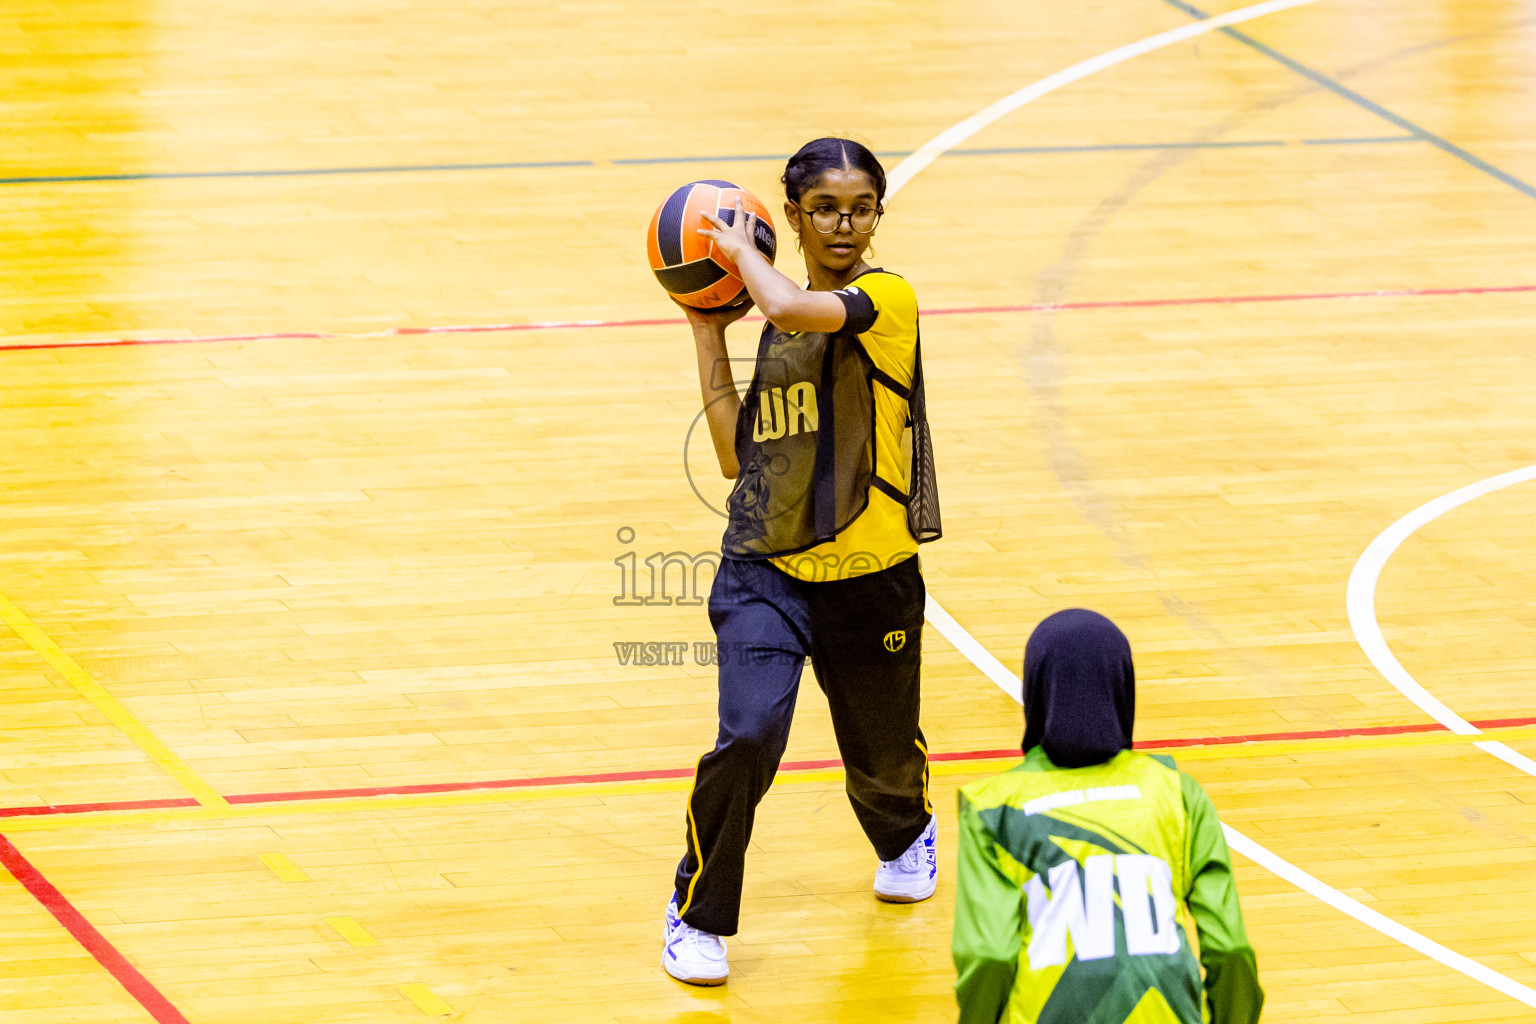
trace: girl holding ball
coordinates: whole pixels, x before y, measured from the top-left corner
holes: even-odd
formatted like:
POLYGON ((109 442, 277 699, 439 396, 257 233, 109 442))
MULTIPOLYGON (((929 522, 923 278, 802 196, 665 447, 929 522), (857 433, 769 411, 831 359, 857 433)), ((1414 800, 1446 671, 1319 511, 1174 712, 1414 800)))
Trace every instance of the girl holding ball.
POLYGON ((925 594, 916 548, 941 532, 924 394, 915 293, 905 280, 865 261, 884 207, 886 173, 869 149, 851 140, 824 137, 803 145, 784 170, 785 216, 805 258, 805 287, 776 270, 753 244, 756 218, 737 207, 732 224, 706 213, 698 230, 737 266, 753 304, 766 316, 750 388, 738 398, 724 339, 725 328, 746 314, 748 305, 723 311, 687 309, 713 445, 723 474, 735 480, 709 612, 719 645, 719 732, 713 748, 701 757, 686 808, 685 847, 666 914, 663 968, 678 981, 717 985, 729 976, 724 937, 736 934, 745 858, 757 805, 766 794, 785 748, 805 658, 827 698, 854 813, 877 855, 873 895, 890 903, 924 901, 936 890, 935 823, 928 795, 927 747, 919 723, 921 644, 925 594))

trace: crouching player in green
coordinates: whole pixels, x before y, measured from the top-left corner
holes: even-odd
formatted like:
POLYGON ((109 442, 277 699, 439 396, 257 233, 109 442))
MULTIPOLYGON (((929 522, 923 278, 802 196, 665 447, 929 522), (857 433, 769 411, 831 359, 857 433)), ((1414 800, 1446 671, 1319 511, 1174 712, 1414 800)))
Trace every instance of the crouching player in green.
POLYGON ((1247 939, 1225 841, 1213 804, 1195 779, 1177 769, 1170 758, 1132 752, 1135 685, 1129 642, 1116 626, 1096 613, 1074 608, 1042 621, 1029 640, 1025 655, 1023 763, 1001 775, 969 784, 959 791, 959 847, 953 947, 960 1024, 1251 1024, 1258 1021, 1263 1001, 1253 951, 1247 939))

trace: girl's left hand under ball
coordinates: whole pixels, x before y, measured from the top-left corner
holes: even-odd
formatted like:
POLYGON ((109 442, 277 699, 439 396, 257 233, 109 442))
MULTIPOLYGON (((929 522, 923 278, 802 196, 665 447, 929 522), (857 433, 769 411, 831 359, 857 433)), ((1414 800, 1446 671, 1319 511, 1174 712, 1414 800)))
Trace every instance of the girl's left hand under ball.
POLYGON ((754 306, 749 297, 745 303, 725 309, 702 309, 688 306, 674 299, 672 300, 685 312, 691 327, 709 327, 719 331, 744 317, 754 306))

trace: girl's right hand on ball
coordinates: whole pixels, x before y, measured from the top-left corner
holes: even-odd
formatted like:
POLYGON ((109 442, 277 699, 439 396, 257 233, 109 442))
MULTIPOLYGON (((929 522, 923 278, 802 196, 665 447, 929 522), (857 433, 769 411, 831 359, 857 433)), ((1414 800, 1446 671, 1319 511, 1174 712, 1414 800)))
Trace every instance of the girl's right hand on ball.
POLYGON ((697 229, 699 235, 712 239, 716 249, 738 266, 747 253, 756 251, 753 240, 756 230, 757 215, 745 211, 739 195, 735 202, 734 215, 730 223, 706 211, 701 211, 701 217, 708 225, 697 229))

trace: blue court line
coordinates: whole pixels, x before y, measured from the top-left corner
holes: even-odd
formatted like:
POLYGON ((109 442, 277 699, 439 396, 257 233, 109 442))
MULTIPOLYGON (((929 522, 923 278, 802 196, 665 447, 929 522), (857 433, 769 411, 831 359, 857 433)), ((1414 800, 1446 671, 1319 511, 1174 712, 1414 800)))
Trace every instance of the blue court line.
MULTIPOLYGON (((1177 149, 1268 147, 1283 146, 1287 144, 1284 140, 1260 140, 1256 141, 1241 141, 1089 144, 956 149, 946 151, 945 156, 982 156, 1177 149)), ((784 162, 791 154, 780 154, 629 158, 614 159, 612 163, 620 165, 695 163, 738 161, 784 162)), ((876 151, 877 157, 901 159, 911 155, 912 151, 876 151)))
MULTIPOLYGON (((1334 79, 1287 56, 1233 27, 1223 27, 1219 31, 1261 53, 1295 72, 1408 132, 1416 139, 1430 143, 1444 152, 1514 188, 1532 198, 1536 198, 1536 188, 1443 138, 1392 112, 1334 79)), ((1199 20, 1206 20, 1212 15, 1181 0, 1163 0, 1168 4, 1199 20)))
MULTIPOLYGON (((258 178, 455 171, 478 171, 599 166, 599 160, 567 160, 426 165, 395 165, 297 169, 164 172, 38 176, 0 178, 0 185, 195 179, 258 178)), ((1061 145, 962 149, 950 150, 945 156, 1027 155, 1184 149, 1226 149, 1282 147, 1293 144, 1285 140, 1257 140, 1061 145)), ((739 154, 722 155, 621 158, 610 161, 614 165, 700 164, 734 162, 783 162, 790 154, 739 154)), ((1423 141, 1420 135, 1363 137, 1298 140, 1303 145, 1355 145, 1423 141)), ((911 155, 905 151, 882 151, 878 156, 899 158, 911 155)))
POLYGON ((237 178, 252 178, 451 171, 521 169, 595 166, 592 160, 565 160, 489 163, 424 165, 391 165, 301 169, 243 170, 186 172, 162 172, 42 176, 0 178, 0 184, 73 183, 155 180, 237 178))
MULTIPOLYGON (((1016 155, 1181 149, 1207 149, 1281 147, 1292 144, 1286 140, 1253 140, 1249 141, 1211 141, 1089 144, 955 149, 946 151, 945 156, 973 156, 1016 155)), ((783 162, 791 155, 781 154, 725 155, 676 157, 618 158, 610 161, 617 165, 652 165, 665 164, 762 161, 783 162)), ((1333 139, 1303 139, 1298 142, 1307 145, 1346 145, 1420 141, 1418 136, 1353 137, 1333 139)), ((877 151, 876 156, 883 158, 906 158, 913 151, 877 151)))
POLYGON ((1375 137, 1358 137, 1306 139, 1302 140, 1303 144, 1317 146, 1390 143, 1399 142, 1415 142, 1426 141, 1416 135, 1405 135, 1401 136, 1375 137))
MULTIPOLYGON (((762 162, 787 160, 789 154, 739 154, 733 155, 699 156, 676 157, 618 158, 611 160, 616 165, 639 165, 716 162, 762 162)), ((892 154, 880 153, 880 157, 892 154)))
MULTIPOLYGON (((1286 140, 1227 140, 1223 141, 1207 141, 1040 146, 958 149, 946 151, 945 156, 974 156, 1158 150, 1181 149, 1225 149, 1282 147, 1296 143, 1286 140)), ((1331 139, 1304 139, 1296 141, 1305 145, 1353 145, 1420 141, 1417 136, 1356 137, 1331 139)), ((903 156, 910 155, 905 152, 879 155, 903 156)))

